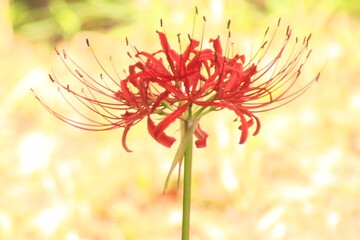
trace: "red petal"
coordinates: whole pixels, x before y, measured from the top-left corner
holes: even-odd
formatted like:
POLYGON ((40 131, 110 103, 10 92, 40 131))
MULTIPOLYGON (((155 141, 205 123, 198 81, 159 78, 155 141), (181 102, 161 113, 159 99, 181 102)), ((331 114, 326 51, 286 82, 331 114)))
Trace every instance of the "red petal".
POLYGON ((222 49, 220 40, 219 36, 215 39, 210 39, 210 43, 213 43, 213 47, 215 51, 215 52, 218 56, 222 56, 222 49))
POLYGON ((196 141, 195 142, 195 143, 197 147, 198 148, 202 148, 206 147, 206 142, 208 135, 207 133, 200 128, 200 124, 198 124, 197 129, 195 131, 195 135, 198 140, 196 141))
POLYGON ((210 42, 213 43, 213 47, 215 51, 215 59, 214 63, 215 63, 217 67, 223 67, 224 59, 222 52, 222 49, 220 39, 218 36, 216 39, 211 39, 210 42))
POLYGON ((157 141, 163 145, 167 147, 171 147, 171 145, 175 142, 175 138, 169 136, 164 133, 164 132, 168 126, 172 123, 178 118, 187 110, 189 103, 188 103, 181 106, 165 118, 157 125, 155 125, 153 121, 149 118, 148 119, 148 130, 151 136, 157 141))
POLYGON ((130 124, 128 125, 124 128, 124 131, 122 137, 122 145, 124 149, 128 152, 132 152, 132 150, 130 150, 127 146, 126 142, 126 138, 131 126, 133 125, 130 124))
POLYGON ((241 122, 242 123, 240 127, 239 127, 241 131, 241 134, 239 144, 243 144, 247 140, 248 134, 248 125, 246 120, 244 116, 244 114, 242 114, 241 112, 237 114, 240 118, 241 122))
POLYGON ((153 121, 152 121, 150 117, 148 117, 147 126, 148 124, 148 131, 151 136, 158 142, 166 147, 171 147, 173 143, 174 143, 176 139, 167 135, 163 132, 159 134, 155 135, 156 126, 153 121))
POLYGON ((190 53, 194 52, 194 50, 200 43, 201 42, 192 39, 191 38, 190 43, 187 48, 183 54, 183 61, 186 62, 188 60, 190 53))
POLYGON ((261 127, 261 123, 258 117, 254 115, 252 116, 255 118, 256 124, 256 129, 254 133, 253 132, 253 136, 256 136, 259 132, 261 127))
POLYGON ((154 134, 155 136, 163 132, 164 132, 167 127, 184 113, 187 109, 190 103, 187 103, 179 107, 175 111, 170 114, 157 125, 155 131, 154 129, 154 134))
POLYGON ((166 36, 164 33, 160 32, 158 32, 159 38, 164 52, 166 56, 168 62, 173 73, 177 72, 175 67, 174 62, 178 65, 179 63, 180 58, 178 54, 173 50, 171 49, 166 36))

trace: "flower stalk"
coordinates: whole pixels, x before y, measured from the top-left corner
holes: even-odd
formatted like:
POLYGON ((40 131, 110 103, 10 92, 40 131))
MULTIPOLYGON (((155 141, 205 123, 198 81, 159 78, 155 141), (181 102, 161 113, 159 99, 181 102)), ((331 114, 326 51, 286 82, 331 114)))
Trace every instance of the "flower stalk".
MULTIPOLYGON (((192 164, 193 142, 193 138, 192 133, 186 145, 186 147, 184 155, 184 166, 183 189, 183 204, 182 227, 182 240, 188 240, 190 236, 190 218, 191 206, 191 202, 192 168, 192 164)), ((192 127, 188 125, 195 124, 191 121, 186 121, 185 124, 185 132, 189 131, 192 127)))

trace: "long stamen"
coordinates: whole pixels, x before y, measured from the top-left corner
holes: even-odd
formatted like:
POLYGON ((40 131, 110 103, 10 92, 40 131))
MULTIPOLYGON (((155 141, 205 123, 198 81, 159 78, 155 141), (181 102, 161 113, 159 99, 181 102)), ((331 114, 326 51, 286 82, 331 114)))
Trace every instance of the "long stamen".
POLYGON ((230 45, 231 33, 230 28, 231 20, 228 20, 227 25, 228 34, 227 39, 225 51, 225 57, 229 58, 227 57, 229 57, 230 45))
POLYGON ((205 31, 205 25, 206 21, 207 21, 205 16, 203 16, 203 22, 202 33, 200 46, 200 50, 202 50, 203 42, 205 31))
POLYGON ((191 37, 192 39, 194 36, 195 27, 196 23, 196 19, 198 14, 198 9, 196 5, 195 7, 195 11, 193 21, 193 25, 191 37))

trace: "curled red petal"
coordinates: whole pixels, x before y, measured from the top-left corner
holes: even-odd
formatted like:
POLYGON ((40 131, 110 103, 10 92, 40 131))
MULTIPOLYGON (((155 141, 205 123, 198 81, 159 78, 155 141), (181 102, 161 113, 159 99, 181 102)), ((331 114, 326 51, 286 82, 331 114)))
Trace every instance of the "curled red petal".
POLYGON ((174 142, 175 142, 175 138, 167 135, 163 132, 159 134, 155 135, 155 132, 156 126, 153 121, 152 121, 150 117, 148 117, 147 125, 148 127, 148 131, 151 136, 158 142, 164 146, 167 147, 171 147, 174 142))
POLYGON ((253 136, 256 136, 259 132, 261 128, 261 124, 260 120, 257 116, 253 115, 254 118, 256 122, 256 129, 254 133, 253 132, 253 136))
POLYGON ((196 147, 198 148, 202 148, 206 147, 206 143, 208 135, 206 132, 201 129, 200 125, 199 123, 195 131, 195 136, 198 140, 195 141, 196 147))
POLYGON ((240 127, 239 127, 241 131, 241 134, 239 144, 243 144, 247 140, 248 134, 248 126, 247 122, 243 113, 238 113, 240 114, 236 114, 240 117, 241 124, 242 123, 240 127))
POLYGON ((170 114, 165 117, 154 129, 153 133, 155 137, 156 137, 164 132, 166 128, 178 118, 188 109, 189 103, 185 103, 187 104, 182 105, 170 114))
POLYGON ((129 149, 126 143, 126 141, 127 135, 130 129, 130 127, 133 125, 128 124, 130 125, 127 125, 124 129, 124 131, 122 137, 122 145, 124 149, 128 152, 132 152, 133 151, 129 149))

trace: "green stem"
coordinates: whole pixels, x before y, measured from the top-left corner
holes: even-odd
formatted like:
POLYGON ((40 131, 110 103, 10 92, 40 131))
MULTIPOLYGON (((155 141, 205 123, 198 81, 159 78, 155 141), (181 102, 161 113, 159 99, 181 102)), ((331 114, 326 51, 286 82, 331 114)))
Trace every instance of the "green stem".
MULTIPOLYGON (((183 206, 182 227, 182 240, 189 240, 190 230, 190 214, 191 192, 191 181, 192 163, 192 159, 193 137, 192 135, 187 143, 184 155, 184 169, 183 190, 183 206)), ((194 124, 194 122, 190 121, 190 123, 187 120, 185 123, 185 132, 189 131, 190 126, 189 125, 189 124, 194 124)))

